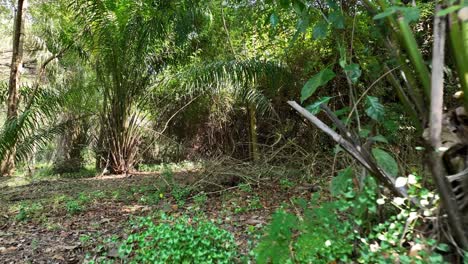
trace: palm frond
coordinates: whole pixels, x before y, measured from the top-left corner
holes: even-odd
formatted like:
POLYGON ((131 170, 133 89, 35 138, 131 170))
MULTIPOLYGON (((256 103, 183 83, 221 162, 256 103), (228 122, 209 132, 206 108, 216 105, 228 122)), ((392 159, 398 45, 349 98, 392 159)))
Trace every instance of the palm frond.
MULTIPOLYGON (((51 89, 41 89, 36 92, 30 100, 32 100, 19 114, 16 118, 8 119, 0 131, 0 161, 16 146, 16 155, 15 160, 20 161, 26 159, 33 149, 38 146, 42 146, 51 140, 53 136, 62 131, 64 127, 63 125, 56 125, 54 120, 62 104, 62 98, 58 91, 51 89)), ((31 91, 32 87, 23 87, 23 91, 31 91)))
POLYGON ((273 111, 271 103, 265 92, 270 91, 276 92, 283 87, 284 80, 290 80, 290 73, 287 67, 279 63, 270 61, 250 60, 241 61, 237 60, 231 61, 219 61, 202 65, 192 65, 175 74, 166 75, 160 86, 154 87, 158 89, 171 90, 175 93, 185 94, 189 96, 194 96, 201 93, 212 94, 220 94, 226 91, 237 100, 245 104, 250 104, 254 106, 259 113, 268 113, 273 111))

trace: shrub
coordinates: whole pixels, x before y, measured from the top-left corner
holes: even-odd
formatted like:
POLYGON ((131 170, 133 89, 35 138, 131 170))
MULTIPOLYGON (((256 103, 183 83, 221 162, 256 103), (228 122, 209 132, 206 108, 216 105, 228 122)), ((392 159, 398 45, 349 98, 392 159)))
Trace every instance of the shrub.
POLYGON ((437 245, 434 239, 421 237, 416 230, 419 224, 428 220, 437 209, 438 197, 420 186, 415 175, 410 175, 408 179, 400 177, 402 182, 408 182, 410 196, 418 199, 427 206, 423 209, 415 208, 407 200, 397 197, 393 199, 383 196, 377 199, 377 184, 370 178, 366 178, 365 188, 361 191, 352 189, 352 172, 348 169, 339 175, 332 186, 332 193, 337 194, 337 200, 323 203, 317 208, 309 207, 319 202, 313 200, 309 203, 303 199, 297 202, 303 210, 303 214, 297 215, 281 210, 275 213, 271 222, 255 250, 258 263, 361 263, 443 263, 443 257, 434 251, 435 247, 439 251, 447 251, 449 246, 442 244, 437 245), (377 205, 386 206, 390 212, 386 221, 379 222, 377 216, 377 205), (403 245, 418 245, 424 249, 411 256, 408 255, 408 248, 403 245))
POLYGON ((119 255, 125 262, 136 263, 232 263, 233 259, 236 255, 236 249, 233 236, 228 231, 218 228, 211 222, 201 220, 196 218, 182 217, 176 219, 162 215, 159 224, 155 224, 151 217, 140 218, 133 226, 135 232, 130 235, 119 247, 119 255))

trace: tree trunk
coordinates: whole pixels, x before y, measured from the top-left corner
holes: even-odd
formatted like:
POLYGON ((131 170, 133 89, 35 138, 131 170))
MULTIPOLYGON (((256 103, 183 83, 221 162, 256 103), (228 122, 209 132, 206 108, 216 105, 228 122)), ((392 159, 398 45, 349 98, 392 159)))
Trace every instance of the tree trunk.
POLYGON ((83 169, 84 159, 82 155, 82 151, 87 144, 88 140, 87 136, 88 128, 89 127, 85 119, 77 120, 73 114, 65 114, 63 117, 65 122, 67 122, 67 128, 59 137, 57 143, 57 154, 54 163, 54 171, 57 173, 67 173, 78 172, 83 169))
POLYGON ((251 159, 254 161, 258 161, 260 157, 259 154, 258 140, 257 129, 257 123, 255 106, 251 104, 250 103, 248 107, 249 121, 249 132, 250 142, 249 146, 251 159))
MULTIPOLYGON (((17 8, 15 16, 13 39, 13 50, 9 84, 7 108, 7 119, 9 120, 17 118, 18 112, 19 97, 20 77, 20 73, 22 65, 23 57, 24 28, 24 7, 26 4, 26 0, 18 0, 17 8)), ((15 168, 15 163, 16 147, 14 144, 11 149, 7 153, 1 163, 0 171, 1 175, 11 175, 15 168)))

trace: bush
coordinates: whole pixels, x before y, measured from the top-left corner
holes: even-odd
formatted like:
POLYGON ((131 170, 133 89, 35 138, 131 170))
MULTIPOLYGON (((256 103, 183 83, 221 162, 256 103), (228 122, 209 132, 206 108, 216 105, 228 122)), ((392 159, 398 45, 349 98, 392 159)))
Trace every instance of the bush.
POLYGON ((183 217, 176 219, 162 215, 159 224, 155 224, 151 217, 140 218, 134 225, 135 232, 129 236, 119 247, 119 255, 125 262, 136 263, 232 263, 233 259, 236 255, 236 249, 233 235, 227 231, 217 227, 211 222, 205 221, 195 218, 183 217))
POLYGON ((421 209, 413 207, 409 201, 398 197, 392 198, 383 196, 377 197, 377 184, 370 178, 366 178, 366 184, 362 191, 356 190, 352 187, 352 171, 346 170, 332 182, 332 191, 338 199, 334 201, 322 203, 316 209, 310 206, 318 204, 317 197, 310 202, 298 199, 297 203, 303 210, 303 214, 297 215, 281 210, 275 213, 271 222, 255 250, 257 263, 362 263, 444 263, 443 257, 438 253, 449 251, 448 245, 442 244, 437 244, 436 240, 420 236, 416 230, 421 223, 427 222, 437 209, 438 196, 421 187, 416 176, 411 175, 407 178, 400 177, 399 181, 407 183, 411 197, 416 198, 427 207, 421 209), (388 209, 386 221, 379 221, 378 214, 378 206, 388 209), (408 245, 417 245, 422 249, 412 255, 408 254, 409 250, 408 245))

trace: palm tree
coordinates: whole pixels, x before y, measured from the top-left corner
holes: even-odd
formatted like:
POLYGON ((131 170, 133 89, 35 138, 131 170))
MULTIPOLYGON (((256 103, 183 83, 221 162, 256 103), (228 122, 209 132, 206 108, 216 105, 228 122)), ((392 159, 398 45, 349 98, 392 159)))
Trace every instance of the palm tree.
POLYGON ((92 61, 96 69, 98 85, 103 94, 103 101, 101 119, 101 134, 100 151, 104 157, 97 157, 106 161, 104 166, 111 172, 118 174, 127 173, 132 169, 137 160, 139 142, 141 135, 141 126, 145 119, 140 110, 139 104, 141 104, 158 73, 164 68, 167 62, 174 59, 176 54, 175 43, 178 36, 176 30, 180 30, 187 13, 199 6, 196 1, 148 1, 144 0, 92 1, 85 1, 77 0, 72 6, 73 10, 77 13, 86 32, 85 37, 88 41, 88 47, 92 54, 92 61))
POLYGON ((11 154, 11 150, 15 149, 15 156, 13 157, 15 162, 23 161, 27 160, 37 147, 40 147, 45 145, 55 138, 56 135, 62 132, 67 125, 67 122, 59 122, 55 119, 63 105, 63 94, 59 90, 48 87, 43 87, 39 90, 34 87, 23 87, 20 91, 21 98, 28 99, 24 108, 18 110, 18 115, 14 118, 8 119, 2 129, 0 129, 0 159, 4 159, 11 154))
POLYGON ((247 109, 246 125, 249 129, 249 151, 251 160, 258 160, 260 155, 257 132, 257 120, 258 116, 275 114, 270 98, 266 94, 277 94, 280 89, 284 88, 285 81, 293 79, 288 68, 284 65, 277 62, 252 59, 246 60, 217 61, 209 63, 190 65, 185 67, 177 73, 164 76, 165 79, 157 89, 166 91, 171 90, 175 94, 183 94, 186 96, 193 97, 202 95, 208 98, 216 96, 225 97, 230 97, 224 101, 223 110, 225 114, 235 104, 239 105, 247 109))

